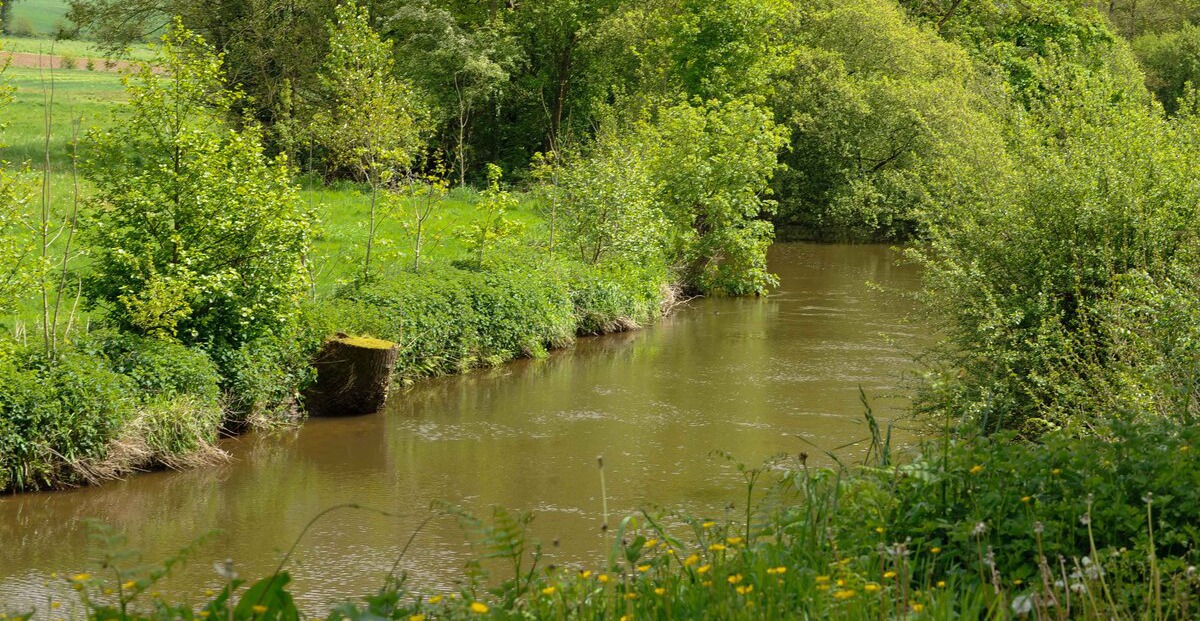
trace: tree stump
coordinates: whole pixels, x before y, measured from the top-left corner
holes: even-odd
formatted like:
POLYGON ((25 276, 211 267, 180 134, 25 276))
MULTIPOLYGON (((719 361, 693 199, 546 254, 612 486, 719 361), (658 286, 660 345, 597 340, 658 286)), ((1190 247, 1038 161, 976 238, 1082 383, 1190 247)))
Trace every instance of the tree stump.
POLYGON ((304 393, 309 411, 315 416, 346 416, 379 412, 386 400, 399 349, 395 343, 378 339, 362 337, 350 337, 340 334, 327 342, 313 363, 317 370, 317 382, 304 393))

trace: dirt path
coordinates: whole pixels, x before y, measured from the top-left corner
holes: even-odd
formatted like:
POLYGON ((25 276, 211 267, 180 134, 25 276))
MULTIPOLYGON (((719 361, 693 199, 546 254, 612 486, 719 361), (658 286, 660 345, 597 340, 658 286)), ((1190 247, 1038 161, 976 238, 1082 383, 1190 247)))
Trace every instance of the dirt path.
MULTIPOLYGON (((63 57, 23 52, 0 52, 0 61, 7 57, 11 57, 11 66, 21 68, 69 69, 63 66, 63 57)), ((73 59, 74 64, 73 68, 79 70, 87 69, 87 64, 89 60, 93 63, 93 70, 116 72, 135 66, 137 64, 130 61, 99 58, 77 57, 73 59)))

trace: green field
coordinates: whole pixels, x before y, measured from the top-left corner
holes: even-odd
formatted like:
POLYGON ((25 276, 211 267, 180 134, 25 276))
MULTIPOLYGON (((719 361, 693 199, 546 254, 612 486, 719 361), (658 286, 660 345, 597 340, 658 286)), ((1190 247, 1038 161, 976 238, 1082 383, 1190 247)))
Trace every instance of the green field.
POLYGON ((12 6, 12 27, 14 31, 20 32, 27 29, 36 35, 52 35, 56 33, 61 25, 66 23, 65 16, 69 7, 65 0, 16 0, 12 6))

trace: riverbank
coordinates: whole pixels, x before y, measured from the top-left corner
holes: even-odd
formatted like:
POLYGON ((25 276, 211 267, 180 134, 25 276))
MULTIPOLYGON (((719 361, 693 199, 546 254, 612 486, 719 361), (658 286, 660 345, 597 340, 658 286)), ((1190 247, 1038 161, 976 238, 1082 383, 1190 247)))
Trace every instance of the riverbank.
POLYGON ((609 266, 596 267, 562 261, 515 258, 483 268, 433 264, 421 271, 345 289, 331 299, 309 303, 286 331, 256 340, 215 361, 204 351, 166 342, 103 331, 83 336, 56 354, 56 364, 49 364, 40 347, 21 347, 11 342, 0 354, 0 404, 8 414, 0 431, 0 491, 30 491, 99 483, 149 468, 197 465, 223 459, 214 443, 220 433, 294 423, 303 417, 302 390, 312 379, 311 360, 325 339, 338 331, 389 339, 402 346, 394 377, 400 386, 427 377, 498 365, 518 357, 536 357, 571 343, 578 336, 632 329, 653 322, 672 307, 678 297, 665 269, 609 266))

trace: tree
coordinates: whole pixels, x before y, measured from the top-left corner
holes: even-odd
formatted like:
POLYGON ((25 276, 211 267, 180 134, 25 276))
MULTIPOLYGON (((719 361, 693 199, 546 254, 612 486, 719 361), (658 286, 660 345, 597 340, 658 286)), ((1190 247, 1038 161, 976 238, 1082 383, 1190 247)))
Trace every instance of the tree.
MULTIPOLYGON (((651 176, 647 154, 632 129, 617 126, 616 121, 606 120, 594 139, 582 153, 569 154, 559 166, 556 184, 547 184, 543 189, 544 197, 557 207, 555 217, 563 245, 572 250, 576 258, 587 265, 613 260, 627 260, 640 264, 660 261, 664 251, 663 240, 668 230, 667 220, 655 202, 657 188, 651 176)), ((546 180, 554 179, 554 171, 547 169, 557 163, 542 158, 544 168, 538 176, 546 180)))
POLYGON ((395 10, 387 21, 389 37, 396 41, 396 54, 399 70, 434 100, 439 123, 445 126, 452 144, 445 151, 453 153, 460 186, 466 182, 470 133, 475 117, 486 105, 499 103, 517 65, 519 52, 515 42, 503 23, 492 18, 472 27, 464 27, 448 7, 435 5, 427 0, 408 0, 395 10))
POLYGON ((90 158, 85 164, 85 176, 97 187, 90 205, 93 216, 84 231, 92 259, 91 272, 85 280, 85 294, 121 328, 216 349, 231 349, 260 335, 271 333, 294 316, 305 287, 304 257, 314 222, 301 208, 285 157, 270 160, 264 154, 260 132, 252 125, 238 132, 221 122, 241 94, 223 89, 220 57, 197 36, 176 23, 164 39, 157 58, 123 80, 130 99, 128 119, 112 129, 88 134, 90 158))
POLYGON ((766 219, 775 204, 764 197, 770 192, 769 183, 777 167, 777 152, 786 143, 787 130, 774 124, 770 111, 745 98, 726 102, 683 102, 660 109, 654 122, 646 127, 643 142, 648 145, 651 176, 658 188, 656 199, 673 226, 668 255, 679 261, 684 283, 693 290, 734 295, 764 293, 778 282, 766 267, 766 251, 773 239, 773 226, 766 219))
POLYGON ((379 221, 379 192, 398 180, 402 172, 411 166, 422 145, 424 113, 414 88, 394 76, 394 62, 390 48, 371 27, 366 10, 351 2, 337 8, 337 22, 330 24, 330 51, 320 76, 326 102, 314 115, 312 130, 318 143, 328 150, 334 164, 347 167, 370 186, 370 210, 362 278, 370 279, 373 247, 379 221))
POLYGON ((1134 49, 1146 72, 1146 84, 1169 114, 1177 113, 1179 100, 1185 95, 1188 84, 1200 85, 1200 26, 1188 25, 1177 30, 1160 34, 1149 34, 1134 40, 1134 49))
MULTIPOLYGON (((11 172, 8 162, 0 160, 0 314, 13 311, 33 280, 31 267, 29 263, 33 250, 33 239, 28 233, 31 226, 29 205, 32 195, 31 179, 25 175, 11 172)), ((3 79, 10 60, 0 45, 0 111, 12 101, 14 88, 3 79)), ((0 133, 6 128, 0 122, 0 133)))
POLYGON ((507 218, 508 213, 518 205, 518 199, 500 184, 504 173, 496 164, 489 164, 487 168, 488 172, 488 187, 482 192, 476 207, 478 214, 476 221, 464 227, 461 233, 469 252, 474 256, 475 264, 480 267, 485 266, 490 251, 494 252, 496 246, 505 243, 522 231, 523 223, 507 218))

